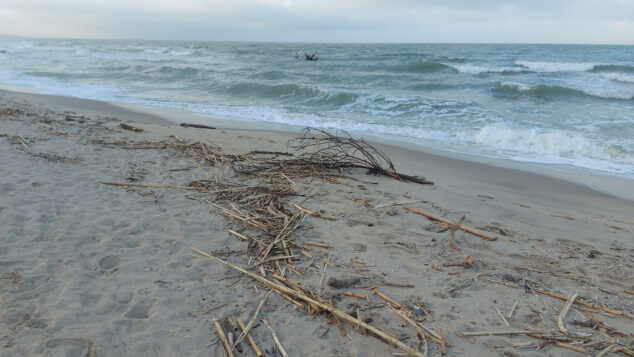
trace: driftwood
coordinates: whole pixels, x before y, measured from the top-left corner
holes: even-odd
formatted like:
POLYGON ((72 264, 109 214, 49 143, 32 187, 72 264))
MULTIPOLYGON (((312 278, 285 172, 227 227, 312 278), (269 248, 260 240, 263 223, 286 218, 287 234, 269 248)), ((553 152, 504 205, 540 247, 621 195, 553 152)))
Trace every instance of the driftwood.
POLYGON ((119 126, 123 129, 132 131, 136 132, 140 132, 144 131, 144 129, 139 127, 137 127, 124 123, 120 123, 119 126))
POLYGON ((209 254, 193 248, 194 252, 206 257, 217 261, 254 279, 263 283, 282 295, 286 294, 304 301, 309 304, 329 312, 335 316, 354 326, 358 326, 370 332, 385 342, 401 349, 413 356, 422 357, 427 356, 414 350, 396 338, 352 316, 345 312, 338 309, 331 305, 326 304, 305 295, 283 285, 275 283, 235 265, 209 254))
POLYGON ((180 126, 183 127, 188 127, 204 129, 216 129, 215 127, 199 124, 181 123, 180 126))
MULTIPOLYGON (((406 206, 405 205, 404 209, 410 212, 424 216, 431 219, 445 224, 451 227, 455 226, 455 223, 443 218, 427 212, 417 209, 406 206)), ((497 238, 481 232, 471 228, 460 225, 461 226, 456 227, 461 230, 472 234, 478 236, 487 240, 492 241, 496 240, 497 238)))

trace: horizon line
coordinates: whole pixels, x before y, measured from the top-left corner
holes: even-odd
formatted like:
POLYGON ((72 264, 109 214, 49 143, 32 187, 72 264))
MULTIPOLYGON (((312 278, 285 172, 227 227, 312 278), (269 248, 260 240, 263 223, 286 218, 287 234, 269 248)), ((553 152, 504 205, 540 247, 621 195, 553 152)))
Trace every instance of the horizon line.
POLYGON ((592 46, 634 46, 634 43, 598 43, 558 42, 462 42, 382 42, 360 41, 359 42, 345 41, 338 42, 332 41, 293 41, 271 40, 229 40, 207 39, 168 39, 146 38, 110 38, 72 37, 55 37, 35 36, 13 35, 6 35, 0 34, 0 38, 14 38, 42 40, 85 40, 108 41, 152 41, 181 42, 216 42, 220 43, 224 42, 245 43, 264 43, 287 44, 358 44, 411 45, 439 44, 452 45, 569 45, 592 46))

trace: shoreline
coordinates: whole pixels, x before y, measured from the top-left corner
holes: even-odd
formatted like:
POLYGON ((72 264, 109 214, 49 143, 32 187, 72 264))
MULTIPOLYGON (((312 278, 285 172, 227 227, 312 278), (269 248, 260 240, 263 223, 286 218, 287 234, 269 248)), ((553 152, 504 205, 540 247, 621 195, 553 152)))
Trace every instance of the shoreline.
MULTIPOLYGON (((436 184, 422 185, 369 174, 363 169, 315 172, 281 168, 258 175, 241 170, 231 160, 244 164, 275 162, 288 156, 253 151, 287 152, 286 142, 298 133, 220 127, 215 130, 181 127, 171 122, 192 119, 182 112, 144 113, 98 101, 0 91, 0 168, 0 268, 0 352, 9 355, 222 355, 222 345, 213 331, 215 320, 227 331, 233 331, 227 318, 248 320, 268 288, 192 251, 192 247, 279 282, 291 281, 348 314, 353 314, 410 346, 421 345, 416 331, 386 306, 385 296, 404 306, 420 306, 419 322, 442 339, 427 339, 428 355, 479 356, 504 355, 533 356, 542 342, 526 336, 468 337, 463 332, 496 331, 530 327, 560 336, 553 313, 566 303, 543 292, 565 297, 578 292, 578 299, 600 309, 606 308, 634 317, 631 295, 634 290, 633 267, 634 203, 594 191, 587 187, 535 174, 464 161, 379 143, 401 173, 424 176, 436 184), (425 211, 496 238, 492 241, 463 231, 455 232, 413 212, 425 211), (281 236, 292 217, 303 217, 295 230, 281 236), (121 122, 143 128, 142 133, 119 128, 121 122), (282 189, 264 192, 267 201, 259 201, 262 186, 282 189), (331 279, 354 282, 344 287, 330 283, 331 279), (261 229, 262 221, 278 225, 268 231, 261 229), (235 194, 246 188, 256 189, 255 194, 235 194), (281 248, 278 237, 288 238, 288 247, 281 248), (244 219, 233 219, 240 211, 249 213, 244 219)), ((328 321, 326 312, 312 316, 306 306, 272 293, 261 310, 290 355, 321 356, 341 355, 378 357, 395 354, 396 349, 352 326, 328 321)), ((590 342, 572 337, 572 347, 593 354, 608 346, 602 334, 614 331, 573 324, 574 320, 599 321, 617 331, 630 331, 631 318, 592 310, 573 311, 564 319, 567 327, 589 336, 590 342)), ((257 323, 250 333, 264 351, 275 349, 269 330, 257 323)), ((572 356, 576 353, 558 344, 543 351, 554 356, 572 356)), ((633 349, 630 332, 619 338, 624 348, 633 349)), ((237 356, 249 356, 250 347, 245 345, 237 356)))
MULTIPOLYGON (((477 164, 492 167, 542 176, 582 186, 596 192, 628 201, 634 201, 634 180, 619 177, 606 173, 590 172, 586 169, 574 171, 569 169, 560 170, 540 164, 528 162, 520 162, 508 159, 486 157, 481 155, 472 155, 460 152, 440 150, 436 148, 419 145, 408 142, 398 142, 399 138, 358 132, 351 132, 354 136, 366 138, 372 143, 404 149, 410 157, 418 153, 432 157, 437 161, 444 159, 477 164)), ((55 103, 59 105, 104 111, 113 110, 110 106, 129 111, 128 116, 133 121, 143 118, 142 114, 151 115, 153 121, 174 124, 185 122, 201 124, 208 124, 212 121, 219 129, 234 130, 244 130, 244 126, 250 126, 248 130, 274 132, 294 135, 300 132, 305 127, 251 120, 226 119, 205 116, 183 110, 117 102, 110 102, 73 97, 44 94, 38 93, 38 88, 1 83, 0 91, 5 91, 25 94, 40 98, 46 103, 55 103)))

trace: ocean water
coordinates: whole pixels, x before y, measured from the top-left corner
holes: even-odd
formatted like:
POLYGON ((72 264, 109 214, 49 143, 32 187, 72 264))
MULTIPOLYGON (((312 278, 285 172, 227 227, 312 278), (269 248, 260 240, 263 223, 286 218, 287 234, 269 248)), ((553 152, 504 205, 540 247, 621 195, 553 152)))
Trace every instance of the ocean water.
POLYGON ((180 109, 194 112, 206 118, 223 118, 345 130, 387 137, 414 145, 554 167, 561 170, 579 170, 634 179, 634 46, 438 44, 330 44, 244 43, 160 41, 51 40, 0 37, 0 82, 37 87, 45 93, 180 109), (303 53, 318 50, 319 61, 309 62, 303 59, 303 53), (296 50, 300 59, 292 57, 296 50))

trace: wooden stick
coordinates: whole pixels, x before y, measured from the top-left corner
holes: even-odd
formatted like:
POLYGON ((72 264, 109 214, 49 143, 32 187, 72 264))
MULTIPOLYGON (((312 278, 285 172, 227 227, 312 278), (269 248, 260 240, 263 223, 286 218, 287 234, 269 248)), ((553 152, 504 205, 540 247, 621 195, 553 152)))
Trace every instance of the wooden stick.
MULTIPOLYGON (((586 306, 594 309, 604 311, 612 314, 630 318, 632 317, 626 313, 601 306, 593 304, 581 300, 575 299, 574 304, 586 306)), ((546 290, 540 289, 535 289, 536 292, 549 296, 565 301, 567 301, 568 297, 558 294, 546 290)))
POLYGON ((265 302, 270 295, 271 295, 272 291, 269 291, 263 298, 257 306, 257 307, 252 317, 246 327, 237 339, 234 345, 235 346, 239 344, 246 336, 246 335, 253 326, 254 325, 258 315, 265 302))
POLYGON ((194 248, 193 249, 196 253, 219 262, 252 278, 274 289, 281 294, 287 294, 316 306, 338 316, 338 317, 354 326, 359 326, 371 332, 380 339, 389 344, 397 347, 409 353, 414 356, 421 357, 426 356, 410 348, 399 340, 372 326, 334 307, 311 298, 303 294, 299 293, 288 287, 272 282, 267 279, 245 270, 240 267, 194 248))
MULTIPOLYGON (((453 226, 455 223, 448 220, 432 214, 427 212, 416 209, 406 206, 404 206, 404 209, 410 212, 424 216, 431 219, 448 225, 449 226, 453 226)), ((471 228, 460 225, 458 229, 472 234, 478 236, 487 240, 492 241, 496 240, 497 238, 486 234, 471 228)))
POLYGON ((279 340, 275 332, 269 324, 267 320, 264 318, 261 319, 264 324, 271 332, 274 342, 278 349, 280 353, 283 357, 288 357, 288 354, 279 340))
POLYGON ((242 330, 246 335, 246 337, 249 343, 253 349, 257 357, 263 357, 264 355, 251 336, 250 333, 246 332, 245 331, 246 328, 242 319, 238 317, 237 320, 238 324, 242 330))
POLYGON ((215 327, 221 341, 229 357, 234 357, 231 346, 227 340, 225 335, 220 325, 216 319, 213 319, 213 323, 215 327))
POLYGON ((565 316, 573 304, 575 300, 578 295, 578 293, 573 293, 567 300, 558 317, 558 319, 557 324, 559 329, 564 335, 568 336, 569 332, 564 325, 565 316))

